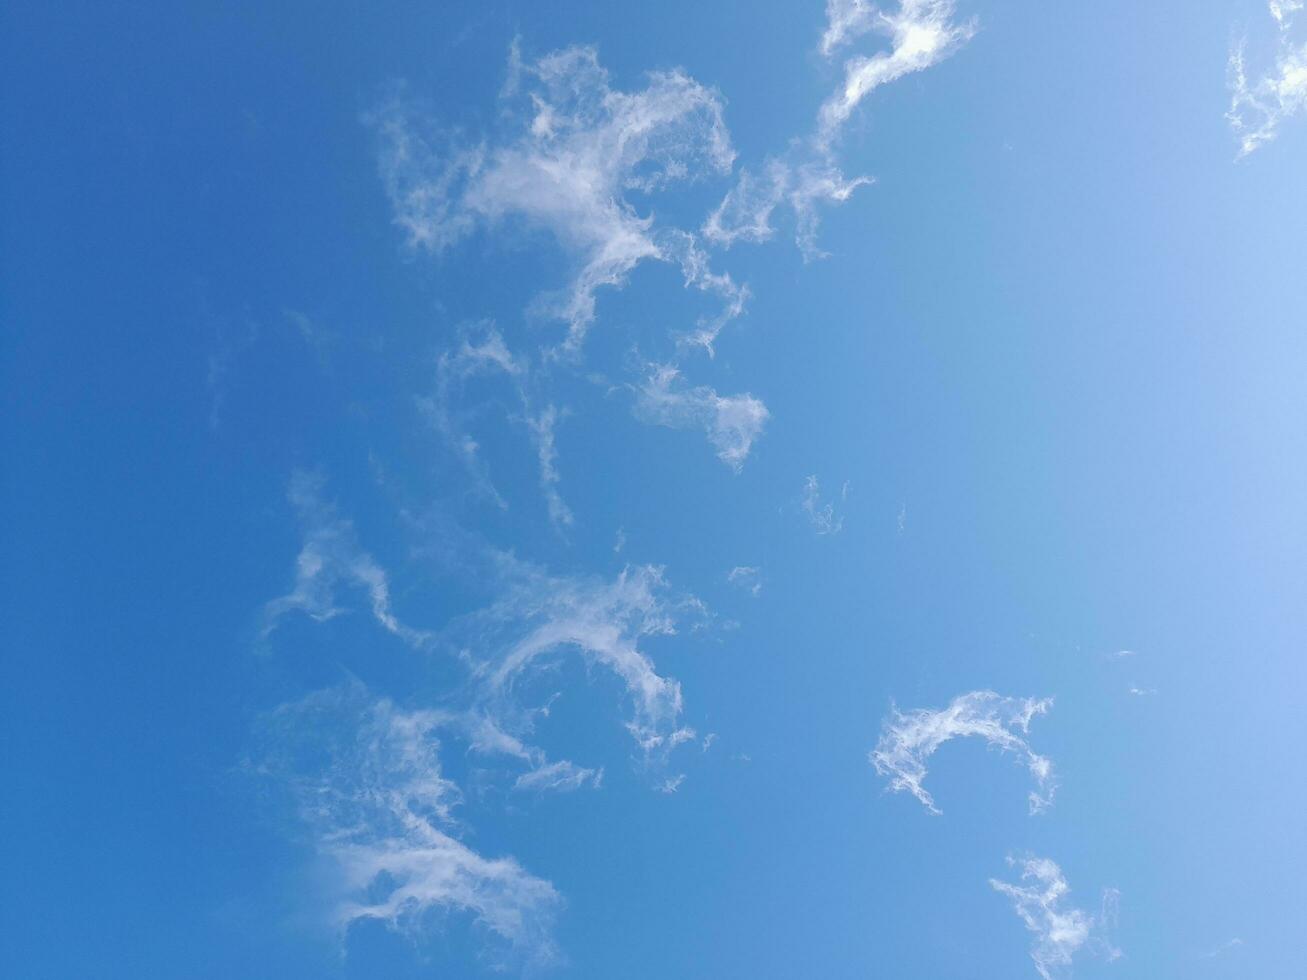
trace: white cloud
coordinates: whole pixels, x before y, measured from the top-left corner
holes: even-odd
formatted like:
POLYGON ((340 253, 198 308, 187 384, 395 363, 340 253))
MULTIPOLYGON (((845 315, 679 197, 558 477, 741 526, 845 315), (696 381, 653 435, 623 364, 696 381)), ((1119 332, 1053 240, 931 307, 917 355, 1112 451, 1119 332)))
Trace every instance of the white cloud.
POLYGON ((703 427, 720 460, 738 472, 742 467, 754 442, 761 434, 769 415, 765 405, 751 395, 722 396, 709 386, 688 387, 682 382, 679 371, 670 365, 651 365, 646 382, 634 388, 636 398, 634 406, 636 417, 647 423, 679 429, 703 427))
POLYGON ((480 456, 480 445, 467 430, 466 422, 455 406, 468 379, 498 373, 515 380, 519 399, 523 398, 521 384, 528 372, 526 363, 512 355, 499 332, 493 325, 479 324, 464 331, 457 348, 443 352, 437 360, 435 390, 431 396, 418 399, 418 406, 461 462, 479 492, 491 500, 501 509, 507 509, 507 504, 492 482, 488 469, 480 456))
POLYGON ((1207 959, 1212 959, 1222 955, 1244 945, 1242 938, 1235 937, 1200 955, 1200 958, 1207 959))
MULTIPOLYGON (((843 515, 836 512, 834 504, 829 502, 823 504, 821 500, 819 480, 815 475, 810 475, 805 481, 802 506, 812 525, 819 535, 836 534, 842 529, 843 515)), ((841 501, 846 499, 849 485, 846 481, 842 488, 840 496, 841 501)))
POLYGON ((474 377, 499 374, 511 381, 513 397, 521 406, 520 420, 524 423, 535 449, 538 463, 540 484, 551 522, 560 529, 574 523, 573 514, 559 492, 560 477, 555 436, 556 425, 567 413, 550 404, 533 415, 529 393, 532 371, 526 358, 512 353, 494 325, 479 324, 464 329, 458 346, 442 353, 437 361, 436 382, 433 394, 418 400, 419 406, 437 431, 460 459, 477 489, 504 510, 508 505, 493 484, 487 467, 481 458, 479 442, 467 431, 467 423, 458 407, 467 382, 474 377))
POLYGON ((827 27, 820 44, 820 50, 823 56, 830 57, 836 49, 872 30, 882 15, 876 6, 866 0, 827 0, 827 27))
POLYGON ((543 765, 519 776, 514 783, 514 789, 538 792, 553 791, 559 792, 579 789, 589 782, 592 787, 600 788, 604 771, 581 767, 565 759, 543 765))
POLYGON ((556 957, 550 925, 562 902, 552 885, 526 872, 512 857, 486 858, 461 841, 455 811, 462 799, 457 786, 443 776, 435 732, 442 720, 437 712, 403 711, 386 699, 373 700, 360 684, 324 691, 278 709, 265 722, 266 749, 255 770, 282 782, 290 792, 318 850, 336 869, 330 918, 344 933, 357 922, 374 919, 419 938, 426 934, 432 910, 441 909, 467 913, 515 958, 542 964, 556 957))
POLYGON ((1030 953, 1043 980, 1069 974, 1074 955, 1088 943, 1091 950, 1113 961, 1121 955, 1106 939, 1107 930, 1114 927, 1119 894, 1115 889, 1106 889, 1103 894, 1102 910, 1097 916, 1065 904, 1070 889, 1058 864, 1046 858, 1028 857, 1018 860, 1008 858, 1008 864, 1021 868, 1021 883, 1016 885, 990 878, 991 887, 1012 900, 1015 911, 1027 928, 1036 937, 1030 953))
POLYGON ((730 570, 726 577, 728 583, 734 584, 747 591, 754 597, 759 596, 762 590, 760 568, 749 566, 736 566, 730 570))
POLYGON ((717 295, 723 302, 723 308, 714 316, 700 318, 693 330, 683 332, 677 337, 678 345, 703 348, 711 357, 715 355, 714 344, 718 335, 729 321, 741 315, 750 295, 747 286, 737 285, 728 273, 715 273, 711 270, 707 256, 693 235, 680 231, 669 231, 662 238, 664 256, 679 262, 686 286, 717 295))
MULTIPOLYGON (((954 0, 902 0, 896 12, 877 11, 874 18, 875 27, 891 38, 891 49, 868 56, 857 56, 846 62, 844 85, 822 105, 819 115, 817 138, 819 145, 829 146, 859 103, 874 90, 907 74, 927 69, 945 59, 973 36, 975 28, 973 23, 954 22, 955 8, 954 0)), ((853 14, 862 34, 872 24, 871 14, 863 10, 853 14)), ((839 3, 828 8, 844 11, 864 5, 839 3)))
POLYGON ((453 705, 430 717, 464 736, 474 752, 506 755, 526 763, 530 770, 514 784, 520 789, 566 789, 601 781, 601 771, 549 759, 544 750, 525 741, 547 708, 522 706, 515 690, 554 662, 554 655, 573 651, 621 679, 632 706, 626 727, 650 765, 660 761, 676 746, 695 737, 692 729, 682 723, 682 694, 678 681, 661 675, 640 644, 650 637, 674 635, 681 620, 701 620, 707 609, 696 597, 672 595, 659 567, 628 566, 612 580, 552 576, 513 556, 476 542, 471 553, 463 553, 458 539, 441 542, 438 553, 466 576, 486 574, 501 598, 482 610, 457 618, 438 634, 414 630, 399 623, 390 611, 386 576, 358 543, 351 524, 320 500, 321 479, 298 475, 293 495, 306 513, 306 543, 299 559, 299 579, 294 593, 266 604, 265 636, 289 610, 302 609, 321 621, 340 613, 334 593, 341 584, 363 585, 372 597, 375 618, 385 628, 424 650, 448 649, 471 672, 453 705))
POLYGON ((1056 786, 1051 760, 1033 752, 1026 740, 1031 719, 1051 709, 1052 699, 1023 699, 1002 697, 991 691, 977 691, 958 696, 943 710, 919 709, 903 713, 894 708, 883 724, 883 733, 869 758, 879 775, 890 777, 890 790, 911 792, 931 813, 940 813, 931 795, 922 784, 927 774, 927 760, 942 744, 954 738, 978 737, 1003 751, 1011 751, 1022 757, 1037 783, 1037 789, 1029 794, 1030 813, 1037 813, 1051 805, 1056 786))
POLYGON ((803 146, 782 158, 770 158, 759 176, 742 169, 738 180, 704 223, 702 233, 710 242, 728 247, 739 241, 761 243, 773 237, 772 216, 779 206, 787 204, 795 216, 795 240, 806 260, 824 256, 816 244, 816 234, 819 222, 818 203, 836 204, 845 202, 858 187, 873 183, 869 177, 845 178, 837 166, 826 155, 812 156, 803 146))
POLYGON ((667 795, 676 793, 685 780, 685 774, 678 774, 664 780, 659 787, 659 791, 667 795))
POLYGON ((1254 81, 1249 81, 1246 65, 1246 38, 1240 40, 1231 50, 1227 68, 1228 85, 1231 101, 1226 117, 1240 142, 1239 157, 1243 157, 1275 138, 1280 124, 1286 119, 1307 111, 1307 38, 1295 39, 1295 24, 1304 7, 1302 0, 1269 0, 1269 10, 1278 27, 1273 67, 1254 81))
MULTIPOLYGON (((734 158, 719 96, 679 70, 650 72, 646 87, 633 93, 613 89, 593 47, 573 47, 525 62, 514 47, 505 93, 508 124, 503 136, 470 149, 457 147, 451 137, 423 135, 421 120, 398 98, 371 116, 382 142, 381 169, 399 223, 412 246, 439 251, 478 228, 514 218, 548 232, 576 262, 571 285, 560 295, 542 299, 541 309, 569 324, 565 350, 577 350, 595 316, 595 294, 601 286, 621 286, 638 263, 650 259, 683 263, 684 238, 657 232, 652 214, 641 214, 629 195, 650 195, 671 183, 730 172, 734 158)), ((735 285, 694 274, 694 286, 729 295, 735 285)))
POLYGON ((903 0, 895 11, 887 11, 862 0, 827 0, 827 26, 820 44, 821 53, 828 58, 839 48, 873 31, 890 36, 891 50, 853 57, 845 63, 843 85, 820 106, 813 132, 805 139, 796 140, 785 153, 769 158, 759 173, 742 170, 736 183, 704 223, 702 233, 708 241, 728 247, 738 241, 763 242, 773 236, 772 216, 781 205, 789 206, 795 217, 795 239, 806 261, 823 255, 816 242, 820 205, 844 203, 858 187, 872 183, 868 177, 845 178, 834 154, 840 133, 858 105, 877 88, 913 72, 925 70, 948 57, 974 35, 975 24, 954 22, 954 0, 903 0))
POLYGON ((351 522, 340 517, 334 506, 322 499, 323 481, 321 475, 300 471, 293 475, 288 496, 298 513, 303 529, 304 541, 296 562, 296 581, 291 593, 268 602, 264 607, 261 634, 265 639, 276 629, 282 617, 297 610, 318 621, 326 621, 346 611, 339 603, 338 592, 352 587, 367 594, 374 619, 388 631, 415 646, 422 646, 430 640, 429 633, 406 626, 397 619, 392 609, 388 577, 372 556, 361 548, 351 522))
POLYGON ((526 421, 536 445, 539 463, 541 488, 546 500, 550 520, 556 526, 570 526, 573 522, 573 515, 556 488, 561 479, 557 469, 557 454, 554 431, 559 415, 554 405, 548 405, 538 416, 528 417, 526 421))
POLYGON ((612 581, 549 577, 519 563, 514 567, 515 582, 509 586, 503 599, 463 624, 473 634, 480 710, 496 719, 497 724, 523 735, 534 726, 534 715, 518 706, 513 690, 554 653, 579 652, 589 663, 604 667, 623 682, 633 712, 626 727, 645 754, 662 753, 693 737, 693 731, 682 724, 682 693, 678 681, 660 675, 651 659, 639 647, 645 638, 675 634, 679 616, 703 608, 695 599, 670 599, 661 569, 651 566, 627 567, 612 581))

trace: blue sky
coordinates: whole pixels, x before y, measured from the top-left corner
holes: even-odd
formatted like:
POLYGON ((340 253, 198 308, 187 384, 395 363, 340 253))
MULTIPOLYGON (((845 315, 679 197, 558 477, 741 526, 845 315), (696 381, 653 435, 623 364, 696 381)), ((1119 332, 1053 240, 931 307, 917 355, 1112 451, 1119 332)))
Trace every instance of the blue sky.
POLYGON ((1297 976, 1304 962, 1303 689, 1307 322, 1307 9, 1292 0, 1080 4, 815 1, 783 4, 48 4, 4 8, 0 252, 4 467, 3 893, 0 973, 24 977, 1216 977, 1297 976))

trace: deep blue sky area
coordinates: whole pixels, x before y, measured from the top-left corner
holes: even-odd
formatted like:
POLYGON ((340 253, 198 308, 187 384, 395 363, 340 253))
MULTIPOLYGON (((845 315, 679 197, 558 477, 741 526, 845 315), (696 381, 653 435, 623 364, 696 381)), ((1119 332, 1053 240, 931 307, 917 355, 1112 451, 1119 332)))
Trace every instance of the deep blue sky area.
POLYGON ((1288 978, 1305 972, 1307 747, 1307 9, 1289 0, 1071 4, 934 0, 666 3, 12 3, 0 8, 0 614, 0 868, 0 975, 18 978, 385 978, 517 975, 592 978, 1288 978))

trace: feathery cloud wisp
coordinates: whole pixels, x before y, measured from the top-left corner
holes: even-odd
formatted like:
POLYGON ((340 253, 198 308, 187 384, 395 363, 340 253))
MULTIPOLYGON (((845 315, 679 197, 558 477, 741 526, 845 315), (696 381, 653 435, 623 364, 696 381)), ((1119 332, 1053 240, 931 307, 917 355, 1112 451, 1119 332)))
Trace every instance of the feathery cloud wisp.
POLYGON ((480 446, 469 432, 455 404, 467 382, 475 377, 499 373, 518 382, 521 397, 520 383, 527 373, 526 363, 512 355, 498 330, 492 324, 478 326, 479 336, 477 343, 470 339, 471 329, 465 331, 457 348, 443 352, 437 360, 435 390, 431 396, 418 399, 418 404, 432 425, 460 460, 478 491, 502 509, 507 509, 507 503, 495 488, 487 468, 480 455, 480 446))
POLYGON ((1232 98, 1225 116, 1240 141, 1239 157, 1246 156, 1275 137, 1282 121, 1307 110, 1307 38, 1295 39, 1295 24, 1304 7, 1304 0, 1269 0, 1269 9, 1277 27, 1276 50, 1273 67, 1254 81, 1249 82, 1246 66, 1247 38, 1243 38, 1232 48, 1227 67, 1227 83, 1232 98))
POLYGON ((559 414, 554 405, 549 405, 537 416, 526 420, 536 445, 540 472, 540 485, 545 498, 551 522, 558 527, 570 526, 574 520, 571 510, 563 500, 557 489, 560 477, 557 467, 557 452, 554 433, 559 414))
POLYGON ((396 98, 369 117, 381 139, 381 169, 399 226, 405 230, 410 246, 438 252, 480 227, 515 218, 547 231, 576 262, 572 282, 560 295, 541 299, 542 310, 569 324, 564 349, 576 352, 595 317, 596 291, 604 286, 621 286, 637 264, 650 259, 680 263, 690 285, 725 296, 729 310, 743 304, 739 289, 725 276, 708 276, 686 250, 684 233, 667 235, 655 228, 652 214, 641 215, 627 194, 649 195, 672 183, 730 171, 734 158, 720 97, 679 70, 649 73, 647 87, 631 93, 613 89, 593 47, 572 47, 525 62, 514 46, 504 94, 508 128, 498 137, 467 149, 449 135, 430 132, 412 109, 396 98))
POLYGON ((608 669, 624 683, 633 710, 627 728, 644 752, 665 751, 693 737, 693 731, 681 723, 682 695, 678 681, 659 675, 652 660, 639 648, 643 638, 676 633, 679 613, 702 609, 696 600, 679 603, 665 597, 666 586, 661 569, 650 566, 625 568, 613 582, 549 577, 524 567, 518 571, 518 579, 499 602, 469 618, 465 626, 476 640, 475 646, 485 651, 475 666, 481 710, 518 735, 531 731, 534 715, 518 706, 513 696, 514 687, 527 678, 538 661, 555 652, 577 651, 588 661, 608 669))
POLYGON ((726 578, 727 582, 736 585, 755 597, 759 596, 762 590, 762 582, 759 568, 750 566, 736 566, 730 570, 726 578))
POLYGON ((332 921, 344 933, 363 920, 376 920, 421 939, 429 924, 428 913, 436 908, 468 913, 513 957, 540 964, 556 957, 550 926, 562 902, 552 885, 526 872, 513 858, 486 858, 461 841, 455 811, 462 799, 457 786, 443 776, 435 732, 442 719, 437 712, 403 711, 386 699, 372 699, 358 683, 321 692, 275 710, 262 725, 268 745, 255 770, 278 781, 289 793, 318 850, 336 869, 332 921))
POLYGON ((367 594, 374 619, 389 632, 414 646, 423 646, 431 637, 424 631, 410 628, 399 621, 392 610, 388 577, 384 569, 360 545, 351 522, 339 516, 334 506, 322 499, 323 481, 321 475, 300 471, 293 475, 288 496, 298 513, 303 529, 304 541, 296 562, 296 582, 291 592, 267 603, 263 611, 261 637, 267 639, 285 615, 298 610, 318 621, 326 621, 346 611, 338 602, 338 591, 351 586, 367 594))
MULTIPOLYGON (((813 527, 819 535, 837 534, 842 528, 843 515, 836 512, 834 502, 821 503, 819 479, 814 475, 810 475, 805 481, 802 505, 804 511, 813 527)), ((846 482, 841 490, 840 501, 847 498, 848 483, 846 482)))
POLYGON ((922 784, 927 774, 927 760, 942 744, 955 738, 978 737, 1000 750, 1014 752, 1023 758, 1038 786, 1028 796, 1031 813, 1037 813, 1051 805, 1056 786, 1051 760, 1032 751, 1026 740, 1031 719, 1051 709, 1052 699, 1023 699, 1002 697, 992 691, 976 691, 959 696, 943 709, 916 709, 905 714, 894 708, 884 722, 882 736, 868 757, 879 775, 890 777, 890 790, 911 792, 931 813, 940 814, 931 795, 922 784))
POLYGON ((772 214, 784 204, 794 213, 796 243, 806 260, 824 256, 817 244, 820 205, 844 203, 858 187, 873 182, 867 177, 845 178, 834 153, 842 130, 862 101, 877 88, 913 72, 922 71, 945 59, 974 36, 974 22, 956 23, 954 0, 902 0, 897 10, 887 12, 863 0, 827 0, 827 24, 819 48, 827 59, 839 48, 875 30, 890 37, 890 51, 852 57, 845 63, 843 84, 820 107, 812 134, 795 141, 785 153, 769 158, 758 173, 742 169, 737 181, 701 227, 705 239, 728 248, 737 241, 763 242, 773 236, 772 214))
POLYGON ((1015 910, 1029 931, 1035 934, 1031 956, 1041 977, 1050 980, 1069 971, 1074 955, 1087 944, 1111 961, 1122 955, 1106 938, 1107 929, 1114 928, 1119 895, 1115 889, 1104 889, 1101 913, 1094 915, 1064 904, 1070 888, 1059 866, 1051 860, 1032 856, 1017 860, 1009 858, 1007 863, 1021 868, 1021 883, 1016 885, 990 878, 992 888, 1011 899, 1015 910))
POLYGON ((742 467, 754 442, 761 434, 769 415, 765 405, 751 395, 722 396, 709 386, 688 387, 681 382, 679 370, 669 365, 651 365, 646 381, 634 389, 636 398, 634 406, 636 417, 647 423, 676 429, 703 428, 722 462, 738 472, 742 467))
POLYGON ((877 88, 910 73, 924 70, 945 59, 973 36, 975 28, 972 22, 959 23, 954 20, 955 4, 952 0, 902 0, 896 12, 875 11, 874 16, 864 3, 830 3, 827 11, 843 19, 832 19, 823 42, 824 53, 831 50, 825 42, 839 26, 835 36, 840 39, 864 33, 873 26, 891 37, 891 49, 869 56, 857 56, 846 62, 844 85, 825 102, 820 110, 816 140, 819 146, 828 147, 861 101, 877 88))

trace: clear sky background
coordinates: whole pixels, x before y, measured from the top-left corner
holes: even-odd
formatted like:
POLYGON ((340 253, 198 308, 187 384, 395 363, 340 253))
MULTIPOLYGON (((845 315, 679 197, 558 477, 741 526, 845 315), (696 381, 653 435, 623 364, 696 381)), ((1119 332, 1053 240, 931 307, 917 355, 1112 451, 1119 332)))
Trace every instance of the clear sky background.
POLYGON ((1293 977, 1305 972, 1307 577, 1307 12, 1288 0, 887 3, 884 18, 856 3, 547 3, 7 3, 0 17, 0 297, 3 455, 0 974, 21 978, 558 976, 581 977, 1293 977), (719 328, 710 352, 685 336, 719 328))

